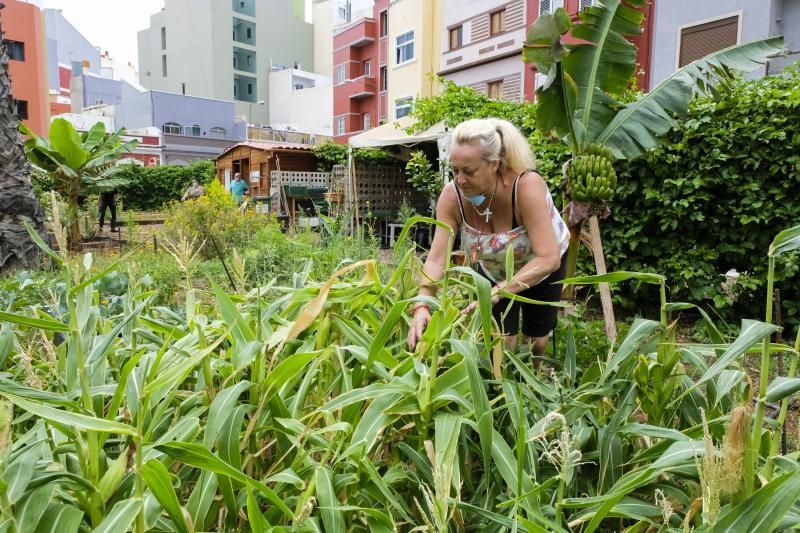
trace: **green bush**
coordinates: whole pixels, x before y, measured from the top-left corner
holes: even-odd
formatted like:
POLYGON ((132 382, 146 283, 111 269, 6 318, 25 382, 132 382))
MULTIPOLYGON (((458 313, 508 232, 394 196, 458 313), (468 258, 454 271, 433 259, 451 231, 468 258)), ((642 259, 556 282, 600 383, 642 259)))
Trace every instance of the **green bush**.
POLYGON ((199 179, 201 183, 206 184, 215 179, 215 166, 213 161, 203 160, 186 166, 168 165, 152 167, 141 167, 133 164, 123 165, 119 174, 121 178, 128 180, 128 184, 120 188, 120 197, 125 208, 140 210, 156 210, 172 201, 180 200, 194 178, 199 179))
MULTIPOLYGON (((348 146, 344 144, 339 144, 332 142, 327 142, 321 145, 315 146, 312 149, 318 161, 318 171, 323 172, 330 172, 335 165, 344 165, 348 163, 348 146)), ((354 150, 354 158, 357 163, 371 165, 389 164, 394 161, 383 150, 377 149, 359 148, 354 150)))
MULTIPOLYGON (((672 300, 700 301, 711 298, 716 306, 751 316, 763 316, 763 289, 766 266, 764 258, 772 238, 780 230, 800 223, 800 72, 794 70, 785 75, 738 83, 718 100, 703 98, 694 102, 688 117, 677 124, 669 134, 668 143, 637 160, 616 163, 620 183, 611 218, 602 225, 608 269, 647 270, 662 273, 675 282, 670 286, 672 300), (721 287, 726 272, 732 268, 741 273, 737 301, 721 287)), ((782 284, 781 280, 795 276, 800 266, 797 255, 790 255, 778 261, 776 287, 781 288, 783 319, 796 324, 800 321, 800 287, 795 283, 782 284)), ((631 308, 638 308, 638 292, 634 289, 634 299, 624 301, 631 308)))
POLYGON ((183 235, 190 240, 195 240, 198 247, 202 242, 201 257, 208 259, 218 255, 214 247, 214 240, 222 253, 228 255, 234 249, 241 249, 248 245, 253 236, 267 221, 267 217, 252 210, 243 210, 219 182, 213 181, 206 188, 206 194, 195 201, 175 202, 169 206, 162 233, 170 242, 178 242, 183 235))

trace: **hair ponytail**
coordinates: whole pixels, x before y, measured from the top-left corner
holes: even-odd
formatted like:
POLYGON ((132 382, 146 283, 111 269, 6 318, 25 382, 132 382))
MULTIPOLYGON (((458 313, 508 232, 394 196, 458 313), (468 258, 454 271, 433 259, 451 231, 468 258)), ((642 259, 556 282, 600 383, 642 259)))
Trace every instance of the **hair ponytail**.
POLYGON ((513 124, 505 120, 491 118, 487 119, 471 119, 463 122, 456 127, 453 132, 453 142, 459 144, 474 144, 480 147, 483 158, 488 161, 500 161, 500 169, 509 169, 516 173, 521 173, 527 170, 535 168, 534 156, 526 139, 513 124))

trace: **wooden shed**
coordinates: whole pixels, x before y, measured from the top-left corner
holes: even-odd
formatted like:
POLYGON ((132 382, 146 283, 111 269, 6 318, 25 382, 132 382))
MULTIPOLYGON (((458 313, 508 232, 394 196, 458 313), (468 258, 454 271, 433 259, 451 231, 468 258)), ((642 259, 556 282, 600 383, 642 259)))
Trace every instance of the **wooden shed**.
POLYGON ((267 200, 270 196, 271 187, 270 176, 273 171, 279 170, 283 172, 314 172, 317 168, 317 160, 310 146, 302 144, 261 141, 248 141, 234 145, 217 157, 215 162, 218 180, 228 188, 236 172, 241 173, 242 179, 247 180, 253 200, 267 200))

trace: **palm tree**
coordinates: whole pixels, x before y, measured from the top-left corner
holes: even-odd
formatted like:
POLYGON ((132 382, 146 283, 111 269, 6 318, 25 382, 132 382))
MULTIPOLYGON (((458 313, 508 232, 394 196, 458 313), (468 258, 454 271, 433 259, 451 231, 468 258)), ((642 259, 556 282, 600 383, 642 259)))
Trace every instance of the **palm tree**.
MULTIPOLYGON (((0 270, 32 266, 38 258, 38 249, 25 228, 25 222, 30 223, 40 233, 44 231, 42 210, 39 202, 33 190, 30 178, 30 168, 24 152, 22 139, 18 129, 19 122, 12 97, 11 82, 8 72, 9 59, 5 43, 2 39, 2 31, 0 27, 0 270)), ((0 2, 0 11, 5 6, 0 2)))
POLYGON ((25 142, 25 151, 30 162, 39 170, 48 174, 53 181, 54 187, 67 201, 68 227, 68 242, 70 247, 76 246, 80 239, 78 211, 79 207, 79 199, 87 195, 112 190, 127 182, 114 176, 118 170, 115 164, 123 154, 132 151, 139 142, 135 140, 122 142, 121 138, 124 134, 124 130, 107 134, 103 122, 98 122, 87 132, 79 135, 70 122, 62 118, 57 118, 52 122, 49 132, 49 140, 38 136, 21 124, 20 129, 31 138, 25 142))

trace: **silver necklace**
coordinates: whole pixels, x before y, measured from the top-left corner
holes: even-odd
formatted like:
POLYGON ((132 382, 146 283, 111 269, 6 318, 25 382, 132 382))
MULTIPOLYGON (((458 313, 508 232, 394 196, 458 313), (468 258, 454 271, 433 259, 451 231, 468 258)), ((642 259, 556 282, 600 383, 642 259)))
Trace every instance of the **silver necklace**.
POLYGON ((490 216, 493 214, 491 210, 497 187, 497 183, 496 181, 492 192, 488 206, 482 212, 478 210, 476 206, 471 202, 470 203, 475 211, 479 216, 483 216, 485 219, 485 223, 488 224, 490 216))

